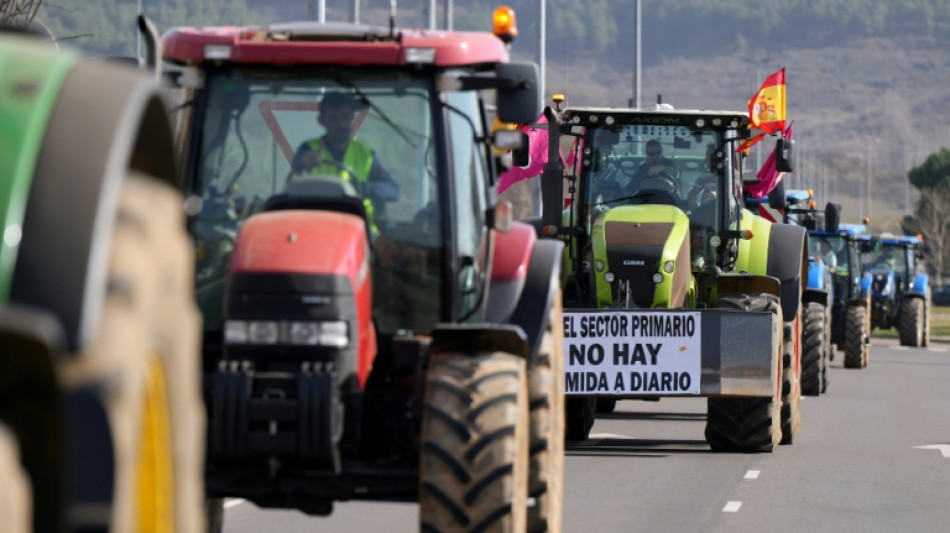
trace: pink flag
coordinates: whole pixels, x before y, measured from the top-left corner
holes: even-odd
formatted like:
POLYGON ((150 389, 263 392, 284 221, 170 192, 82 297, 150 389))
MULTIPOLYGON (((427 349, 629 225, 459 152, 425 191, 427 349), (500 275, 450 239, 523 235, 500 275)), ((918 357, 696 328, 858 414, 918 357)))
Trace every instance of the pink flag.
MULTIPOLYGON (((776 168, 776 151, 774 148, 757 174, 757 182, 745 189, 751 198, 759 199, 768 194, 785 176, 785 172, 778 172, 776 168)), ((790 123, 784 133, 784 138, 788 139, 792 139, 792 127, 793 123, 790 123)))
POLYGON ((536 122, 537 126, 527 125, 521 127, 527 133, 529 140, 529 161, 525 167, 515 166, 500 175, 498 190, 499 194, 516 182, 540 175, 547 160, 548 150, 548 134, 546 117, 542 114, 536 122))

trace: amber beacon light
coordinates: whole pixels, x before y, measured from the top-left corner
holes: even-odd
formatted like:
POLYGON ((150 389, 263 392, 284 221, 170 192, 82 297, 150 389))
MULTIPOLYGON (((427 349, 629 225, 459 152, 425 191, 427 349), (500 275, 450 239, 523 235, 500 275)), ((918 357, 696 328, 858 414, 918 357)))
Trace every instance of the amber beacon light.
POLYGON ((500 6, 494 10, 492 18, 493 22, 493 33, 506 43, 512 42, 517 35, 517 29, 515 19, 515 13, 513 9, 507 6, 500 6))

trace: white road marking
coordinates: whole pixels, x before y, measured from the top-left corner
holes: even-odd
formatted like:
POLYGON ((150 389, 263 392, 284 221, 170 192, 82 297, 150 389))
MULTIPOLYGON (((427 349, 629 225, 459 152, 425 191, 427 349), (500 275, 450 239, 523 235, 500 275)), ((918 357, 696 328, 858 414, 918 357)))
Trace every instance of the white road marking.
POLYGON ((596 434, 590 434, 588 438, 591 440, 616 439, 634 440, 634 437, 625 435, 609 433, 598 433, 596 434))
POLYGON ((732 513, 738 512, 742 505, 742 501, 729 501, 724 507, 722 511, 732 513))
POLYGON ((761 471, 757 470, 750 470, 745 473, 744 479, 746 479, 753 480, 758 478, 761 471))
POLYGON ((909 347, 905 346, 892 346, 891 348, 895 350, 904 351, 909 350, 909 347))
POLYGON ((936 352, 945 352, 948 350, 945 348, 937 348, 929 347, 928 346, 927 351, 936 352))
POLYGON ((920 449, 935 449, 940 451, 943 458, 950 458, 950 445, 946 444, 934 444, 930 445, 916 446, 913 448, 920 449))
POLYGON ((234 507, 241 504, 245 502, 245 500, 240 498, 235 498, 237 499, 230 499, 226 501, 225 502, 223 506, 225 508, 229 508, 234 507))

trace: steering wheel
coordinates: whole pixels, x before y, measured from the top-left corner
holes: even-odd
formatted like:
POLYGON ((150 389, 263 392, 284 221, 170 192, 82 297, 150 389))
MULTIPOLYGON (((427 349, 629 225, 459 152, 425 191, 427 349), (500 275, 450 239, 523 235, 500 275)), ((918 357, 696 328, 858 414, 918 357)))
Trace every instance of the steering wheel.
POLYGON ((662 167, 662 169, 656 172, 652 177, 662 180, 669 185, 671 190, 678 196, 680 192, 680 186, 678 178, 678 173, 674 174, 675 169, 668 167, 662 167))
POLYGON ((620 159, 616 163, 621 172, 629 177, 634 177, 638 168, 639 168, 640 164, 633 160, 629 159, 620 159))

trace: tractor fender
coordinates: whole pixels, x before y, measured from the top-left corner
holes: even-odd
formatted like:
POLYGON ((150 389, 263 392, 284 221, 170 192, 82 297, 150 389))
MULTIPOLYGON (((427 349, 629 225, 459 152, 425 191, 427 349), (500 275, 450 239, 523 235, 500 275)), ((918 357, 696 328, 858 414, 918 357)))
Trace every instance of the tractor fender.
POLYGON ((805 304, 815 302, 827 307, 829 299, 829 291, 807 287, 802 294, 802 302, 805 304))
POLYGON ((515 222, 507 233, 495 232, 494 245, 486 320, 492 323, 508 323, 524 288, 533 251, 539 240, 533 226, 520 222, 515 222))
POLYGON ((827 282, 829 275, 829 270, 826 264, 822 261, 815 261, 814 257, 809 257, 808 266, 808 275, 806 288, 813 289, 828 291, 827 282))
POLYGON ((929 277, 927 274, 917 273, 914 278, 910 289, 907 294, 911 296, 926 298, 929 287, 929 277))
POLYGON ((520 327, 526 335, 528 355, 532 359, 537 352, 546 327, 546 321, 561 283, 563 242, 553 239, 538 240, 533 226, 515 223, 509 233, 499 235, 496 240, 487 317, 488 322, 513 324, 520 327))
POLYGON ((864 299, 870 298, 871 293, 872 289, 872 278, 869 272, 864 271, 861 276, 860 283, 859 298, 864 299))
POLYGON ((784 317, 794 317, 797 313, 802 300, 801 296, 807 281, 807 249, 805 245, 805 229, 799 226, 784 224, 773 224, 768 244, 767 275, 778 278, 781 284, 781 302, 784 317))
POLYGON ((52 311, 62 325, 67 351, 78 353, 99 328, 106 291, 106 269, 120 188, 130 169, 147 173, 180 189, 170 124, 158 83, 146 73, 96 60, 78 61, 67 75, 49 117, 43 143, 40 147, 22 226, 22 233, 11 285, 10 301, 52 311))

